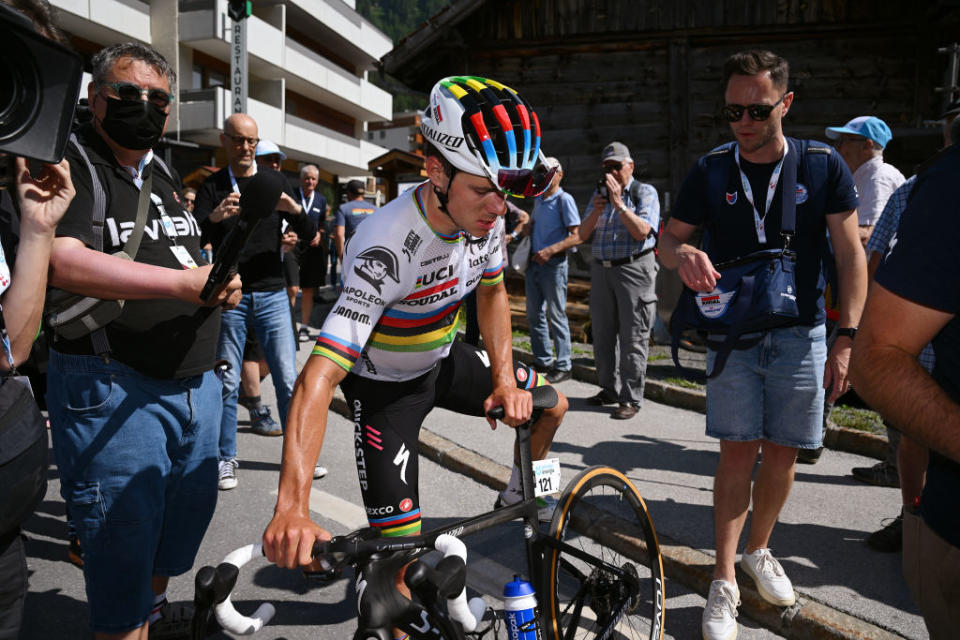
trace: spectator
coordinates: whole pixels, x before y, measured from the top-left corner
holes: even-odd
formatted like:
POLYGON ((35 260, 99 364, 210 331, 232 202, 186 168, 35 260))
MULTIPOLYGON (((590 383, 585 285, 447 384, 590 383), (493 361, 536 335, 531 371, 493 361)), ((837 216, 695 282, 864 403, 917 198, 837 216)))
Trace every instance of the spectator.
POLYGON ((877 270, 854 349, 851 376, 859 395, 907 436, 929 449, 929 462, 918 510, 905 505, 903 516, 903 571, 908 585, 919 607, 932 640, 954 638, 960 625, 960 486, 960 367, 957 348, 960 338, 960 322, 957 318, 960 282, 955 266, 955 249, 960 223, 955 213, 957 193, 956 177, 960 171, 960 146, 954 145, 918 175, 899 226, 877 270), (923 347, 931 342, 937 357, 931 376, 917 360, 923 347))
MULTIPOLYGON (((299 284, 300 280, 300 251, 298 251, 298 236, 281 216, 281 256, 284 282, 291 308, 295 306, 297 296, 300 290, 299 284)), ((269 140, 260 140, 255 151, 255 158, 258 168, 264 167, 279 172, 282 167, 282 162, 288 157, 276 144, 269 140)), ((294 324, 293 329, 296 334, 296 328, 294 324)), ((293 196, 292 190, 288 195, 293 196)))
MULTIPOLYGON (((712 151, 693 167, 682 185, 672 217, 664 231, 660 256, 668 268, 677 268, 685 285, 696 291, 713 292, 720 276, 713 265, 763 249, 784 247, 780 228, 784 192, 780 171, 796 171, 796 231, 789 244, 797 253, 796 281, 799 316, 794 326, 769 330, 752 347, 732 351, 721 373, 707 381, 707 435, 721 439, 714 489, 716 564, 702 620, 702 635, 707 639, 735 637, 739 592, 735 576, 735 558, 752 497, 753 515, 741 566, 755 582, 761 597, 777 606, 790 606, 796 601, 791 582, 768 548, 773 528, 790 491, 798 448, 817 448, 821 445, 824 389, 832 386, 832 400, 847 391, 846 371, 850 348, 866 292, 866 265, 856 229, 856 196, 849 171, 828 146, 783 137, 781 122, 795 100, 788 88, 788 61, 767 51, 748 51, 732 55, 724 65, 725 105, 721 113, 730 125, 736 141, 712 151), (830 233, 839 275, 840 327, 838 339, 828 356, 825 344, 823 293, 819 285, 826 228, 830 233), (704 225, 709 239, 706 253, 687 243, 699 225, 704 225), (763 453, 755 482, 751 482, 758 453, 763 453)), ((712 368, 717 353, 709 350, 707 368, 712 368)))
POLYGON ((881 119, 871 116, 861 116, 853 119, 841 127, 827 127, 826 136, 835 142, 835 146, 852 172, 859 199, 858 213, 860 241, 865 247, 890 195, 906 180, 900 171, 883 161, 883 150, 892 138, 892 134, 887 124, 881 119))
POLYGON ((193 212, 195 203, 196 195, 196 190, 190 187, 186 187, 188 188, 184 188, 182 195, 182 203, 185 210, 191 213, 193 212))
POLYGON ((149 628, 153 637, 189 633, 191 610, 170 606, 165 597, 168 578, 190 570, 216 504, 216 440, 221 408, 220 384, 213 370, 221 306, 231 307, 239 301, 240 281, 235 277, 202 308, 199 296, 211 270, 200 263, 200 230, 192 215, 181 206, 179 179, 151 151, 167 125, 176 72, 158 52, 140 43, 107 46, 93 57, 88 96, 93 119, 78 130, 79 148, 69 144, 67 154, 76 195, 59 225, 52 250, 50 284, 73 293, 126 301, 118 318, 90 334, 74 340, 55 334, 50 352, 47 403, 61 490, 84 548, 84 571, 90 626, 98 637, 147 637, 142 627, 149 628), (135 225, 142 186, 152 183, 148 216, 168 222, 158 234, 145 233, 132 262, 112 255, 125 247, 118 234, 103 233, 102 252, 95 250, 95 209, 105 216, 105 230, 135 225), (101 190, 107 195, 102 210, 94 193, 101 190))
MULTIPOLYGON (((238 267, 243 283, 243 295, 236 309, 225 312, 217 352, 218 358, 226 360, 231 367, 223 375, 223 411, 220 430, 219 487, 225 491, 237 486, 237 403, 242 353, 248 332, 252 328, 267 360, 275 388, 281 424, 279 429, 254 425, 254 432, 263 435, 281 435, 296 375, 295 361, 296 343, 292 329, 292 315, 283 280, 281 256, 282 231, 281 222, 285 220, 300 237, 312 237, 315 232, 300 206, 289 193, 283 192, 277 205, 277 210, 261 220, 242 251, 238 267)), ((233 114, 225 121, 221 141, 229 165, 207 178, 198 190, 196 212, 198 219, 213 241, 215 254, 219 244, 236 223, 240 193, 256 173, 255 150, 259 141, 257 123, 247 114, 233 114)))
MULTIPOLYGON (((900 487, 902 503, 901 513, 867 538, 867 543, 874 549, 884 552, 896 552, 902 550, 903 512, 914 507, 921 494, 928 462, 928 453, 925 447, 908 436, 903 436, 885 420, 888 442, 886 459, 870 467, 854 467, 851 475, 862 481, 874 484, 900 487)), ((898 227, 916 179, 914 174, 901 185, 890 198, 876 226, 867 246, 868 258, 868 273, 871 281, 898 227)), ((950 147, 953 137, 952 132, 960 122, 955 118, 960 111, 960 102, 955 102, 944 114, 944 148, 950 147)), ((932 372, 935 360, 932 344, 926 344, 917 359, 928 373, 932 372)))
POLYGON ((633 178, 634 164, 627 147, 618 141, 605 146, 601 156, 604 175, 588 205, 579 230, 579 239, 585 243, 593 237, 592 249, 594 260, 591 266, 591 285, 589 301, 595 360, 600 391, 587 402, 596 405, 619 403, 611 418, 625 420, 636 415, 643 401, 650 333, 656 311, 655 281, 659 268, 654 255, 660 218, 659 200, 655 188, 633 178))
MULTIPOLYGON (((3 356, 0 361, 3 386, 22 384, 17 378, 16 366, 28 358, 40 323, 44 303, 49 260, 55 229, 74 196, 68 161, 46 166, 38 176, 31 176, 25 159, 17 158, 14 171, 15 194, 0 189, 0 296, 3 356)), ((19 489, 11 496, 11 485, 5 482, 2 489, 5 499, 0 520, 0 638, 14 640, 19 637, 24 604, 28 588, 26 552, 20 526, 44 496, 47 478, 47 458, 46 435, 39 409, 35 404, 31 409, 42 439, 42 450, 25 451, 21 438, 24 432, 6 427, 0 435, 0 447, 5 453, 4 463, 24 474, 14 478, 19 489)))
POLYGON ((536 368, 553 384, 569 379, 572 370, 570 331, 566 311, 568 271, 566 250, 581 243, 578 232, 580 222, 575 201, 560 185, 564 173, 557 158, 546 158, 546 167, 557 167, 556 174, 545 192, 535 199, 531 226, 524 233, 532 233, 532 252, 525 276, 526 310, 536 368), (555 358, 551 352, 550 337, 552 333, 555 358))
POLYGON ((314 305, 314 297, 317 289, 325 284, 327 269, 327 242, 325 224, 328 208, 327 200, 317 189, 319 178, 319 168, 311 164, 303 167, 300 172, 299 201, 318 231, 313 238, 304 240, 301 256, 300 279, 302 288, 301 307, 301 326, 299 332, 299 341, 304 342, 309 341, 311 337, 308 329, 314 305))
POLYGON ((376 207, 364 200, 365 189, 363 183, 359 180, 350 180, 346 188, 348 200, 337 209, 335 221, 335 240, 338 259, 342 262, 345 244, 355 232, 358 225, 365 219, 377 211, 376 207))

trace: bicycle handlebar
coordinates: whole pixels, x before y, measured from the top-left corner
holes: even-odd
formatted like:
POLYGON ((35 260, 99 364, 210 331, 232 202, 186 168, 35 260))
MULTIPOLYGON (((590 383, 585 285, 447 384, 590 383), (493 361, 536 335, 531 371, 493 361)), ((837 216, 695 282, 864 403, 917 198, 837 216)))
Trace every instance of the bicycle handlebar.
MULTIPOLYGON (((482 598, 477 597, 473 598, 468 602, 466 596, 466 589, 465 584, 459 594, 447 600, 448 613, 450 617, 460 623, 466 632, 472 632, 476 629, 478 621, 482 619, 486 606, 482 598)), ((466 559, 466 548, 463 542, 454 536, 447 534, 442 534, 436 539, 435 548, 447 557, 453 556, 458 557, 465 563, 466 559)))
MULTIPOLYGON (((275 607, 269 603, 262 603, 257 609, 253 616, 245 616, 236 610, 228 593, 225 600, 215 605, 215 615, 218 622, 225 630, 235 635, 250 635, 257 632, 271 620, 275 614, 275 607)), ((220 571, 224 564, 232 565, 238 570, 255 557, 259 557, 263 555, 262 545, 258 543, 244 546, 228 554, 216 571, 220 571)), ((233 582, 237 579, 234 575, 233 582)))

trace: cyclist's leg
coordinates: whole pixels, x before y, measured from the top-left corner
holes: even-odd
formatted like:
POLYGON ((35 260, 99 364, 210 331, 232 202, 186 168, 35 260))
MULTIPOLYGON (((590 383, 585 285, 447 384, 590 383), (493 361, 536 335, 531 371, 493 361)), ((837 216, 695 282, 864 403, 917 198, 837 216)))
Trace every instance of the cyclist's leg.
POLYGON ((401 382, 376 381, 350 374, 341 384, 354 420, 354 440, 356 461, 362 496, 370 525, 378 529, 386 536, 417 535, 420 531, 420 509, 418 491, 418 434, 424 418, 433 406, 435 370, 413 380, 401 382))
MULTIPOLYGON (((493 391, 489 359, 485 351, 462 342, 454 342, 450 353, 440 364, 436 405, 465 415, 483 416, 483 402, 493 391)), ((568 402, 564 395, 558 391, 558 404, 553 408, 545 411, 531 428, 531 453, 534 460, 546 458, 555 434, 568 408, 568 402)), ((518 387, 528 389, 538 386, 549 385, 545 377, 526 364, 514 362, 515 381, 518 387)), ((515 448, 515 465, 520 458, 515 448)))

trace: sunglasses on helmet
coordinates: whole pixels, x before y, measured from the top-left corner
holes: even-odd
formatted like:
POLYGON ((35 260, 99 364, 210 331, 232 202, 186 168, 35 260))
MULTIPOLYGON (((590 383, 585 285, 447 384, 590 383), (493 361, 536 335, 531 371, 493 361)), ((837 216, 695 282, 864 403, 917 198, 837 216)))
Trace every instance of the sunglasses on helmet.
POLYGON ((740 121, 745 111, 753 121, 764 121, 768 119, 774 108, 782 102, 786 94, 785 94, 772 105, 760 104, 743 105, 735 104, 727 104, 721 110, 721 115, 729 122, 736 122, 740 121))

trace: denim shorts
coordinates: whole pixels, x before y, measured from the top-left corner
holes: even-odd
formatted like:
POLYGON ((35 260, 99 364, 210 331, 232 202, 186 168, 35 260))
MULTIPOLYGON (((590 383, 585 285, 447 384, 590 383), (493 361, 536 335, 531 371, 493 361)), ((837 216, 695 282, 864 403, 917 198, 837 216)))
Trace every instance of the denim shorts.
POLYGON ((213 371, 184 379, 164 380, 147 377, 120 363, 93 356, 66 355, 50 351, 47 400, 54 450, 61 480, 61 492, 76 527, 84 555, 84 573, 91 631, 116 634, 144 624, 153 606, 152 576, 176 576, 189 571, 217 503, 217 444, 222 400, 220 383, 213 371))
MULTIPOLYGON (((783 446, 813 449, 822 445, 823 377, 827 353, 824 324, 813 327, 799 326, 771 330, 759 343, 748 349, 732 351, 722 372, 707 382, 707 399, 706 432, 708 436, 730 441, 753 441, 763 439, 783 446)), ((707 370, 712 369, 716 354, 708 349, 707 370)))

